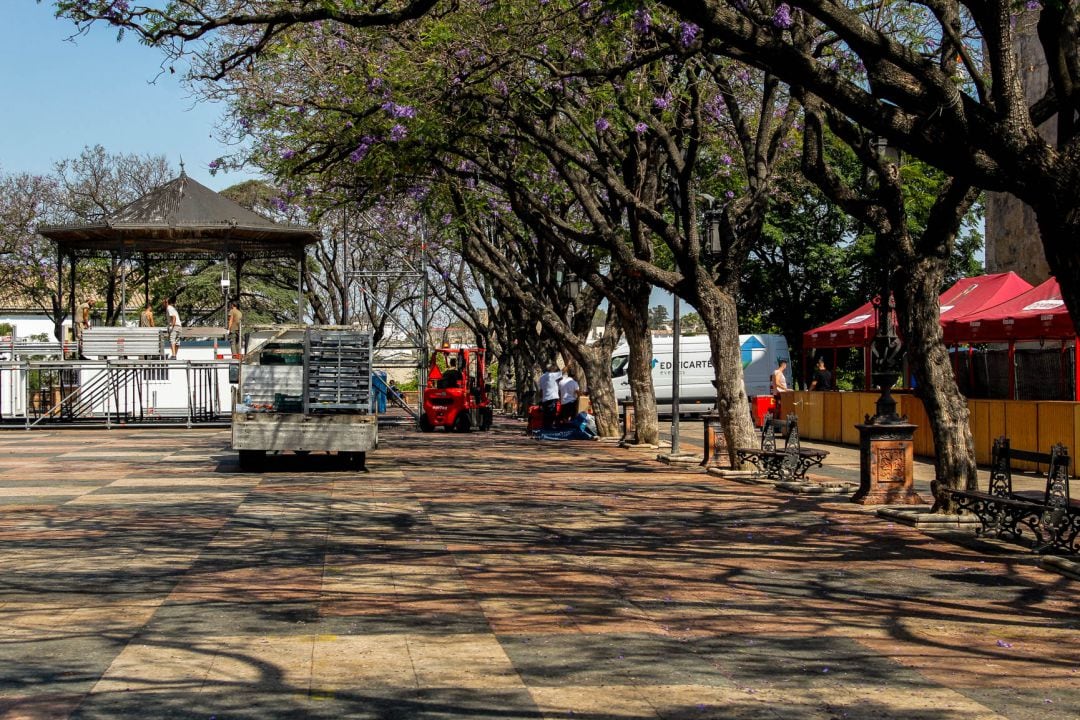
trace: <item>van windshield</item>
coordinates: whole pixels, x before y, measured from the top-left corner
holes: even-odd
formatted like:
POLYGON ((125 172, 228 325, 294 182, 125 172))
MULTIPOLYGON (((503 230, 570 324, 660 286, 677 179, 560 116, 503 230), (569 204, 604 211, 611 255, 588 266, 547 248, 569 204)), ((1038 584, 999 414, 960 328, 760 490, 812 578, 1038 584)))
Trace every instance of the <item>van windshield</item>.
POLYGON ((626 356, 614 356, 611 363, 612 377, 615 378, 620 377, 627 374, 627 370, 629 359, 628 355, 626 356))

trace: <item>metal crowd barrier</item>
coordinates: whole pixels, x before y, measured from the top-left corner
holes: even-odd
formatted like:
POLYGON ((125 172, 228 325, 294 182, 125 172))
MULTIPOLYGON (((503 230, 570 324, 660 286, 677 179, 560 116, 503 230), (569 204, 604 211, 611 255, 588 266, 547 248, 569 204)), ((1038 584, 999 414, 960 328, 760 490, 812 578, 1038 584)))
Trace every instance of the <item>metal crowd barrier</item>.
POLYGON ((190 427, 197 425, 227 425, 230 421, 232 399, 229 390, 229 360, 178 361, 152 360, 0 361, 0 427, 23 427, 29 430, 38 427, 148 424, 190 427))

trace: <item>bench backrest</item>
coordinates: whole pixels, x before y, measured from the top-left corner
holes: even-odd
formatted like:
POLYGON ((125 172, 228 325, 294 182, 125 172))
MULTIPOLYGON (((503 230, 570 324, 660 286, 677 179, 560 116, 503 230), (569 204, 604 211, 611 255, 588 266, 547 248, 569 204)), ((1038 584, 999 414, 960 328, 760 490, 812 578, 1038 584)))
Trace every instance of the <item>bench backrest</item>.
POLYGON ((1061 443, 1055 444, 1048 453, 1012 449, 1009 438, 1001 435, 993 442, 991 471, 989 485, 989 495, 1008 497, 1012 495, 1011 461, 1018 460, 1048 465, 1044 502, 1049 507, 1068 507, 1070 503, 1069 474, 1069 458, 1068 449, 1061 443))
POLYGON ((1001 436, 993 440, 992 453, 992 460, 988 491, 990 495, 1008 497, 1012 495, 1011 463, 1011 451, 1009 438, 1001 436))
POLYGON ((761 447, 761 451, 774 451, 776 447, 776 437, 773 413, 768 411, 764 417, 762 430, 761 447))
POLYGON ((799 434, 796 416, 793 414, 788 416, 788 433, 784 452, 784 456, 781 463, 781 472, 782 476, 789 478, 793 477, 798 468, 800 460, 800 445, 799 434))
POLYGON ((778 429, 783 437, 786 449, 791 446, 793 436, 796 453, 799 448, 799 438, 797 428, 797 415, 789 414, 786 421, 781 422, 775 419, 771 412, 765 414, 762 431, 761 446, 762 451, 776 451, 778 429))
POLYGON ((1068 450, 1063 444, 1059 443, 1052 447, 1050 455, 1051 459, 1048 471, 1044 503, 1049 508, 1068 508, 1070 504, 1069 479, 1069 468, 1070 464, 1068 450))

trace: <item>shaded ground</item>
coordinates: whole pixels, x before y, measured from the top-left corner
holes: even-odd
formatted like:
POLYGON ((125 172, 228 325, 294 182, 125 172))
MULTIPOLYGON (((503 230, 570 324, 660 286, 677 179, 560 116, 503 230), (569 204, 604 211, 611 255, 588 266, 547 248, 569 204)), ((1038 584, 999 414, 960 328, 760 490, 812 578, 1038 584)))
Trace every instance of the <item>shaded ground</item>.
POLYGON ((324 457, 280 457, 263 476, 240 473, 226 431, 0 432, 0 718, 568 718, 824 718, 1080 718, 1080 584, 1039 570, 1025 552, 987 554, 882 521, 848 504, 793 496, 670 468, 602 443, 538 443, 523 438, 519 425, 501 425, 494 433, 465 435, 384 430, 382 449, 368 457, 371 473, 356 475, 324 457))

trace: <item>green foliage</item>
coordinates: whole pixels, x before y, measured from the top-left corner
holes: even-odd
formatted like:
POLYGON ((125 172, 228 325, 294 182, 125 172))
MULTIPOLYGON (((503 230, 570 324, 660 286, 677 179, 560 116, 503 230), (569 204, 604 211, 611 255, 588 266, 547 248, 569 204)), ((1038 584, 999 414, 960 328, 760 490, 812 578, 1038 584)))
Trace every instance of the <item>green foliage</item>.
POLYGON ((650 329, 655 330, 659 329, 668 323, 670 315, 666 306, 661 305, 657 305, 649 309, 649 314, 648 325, 650 329))

